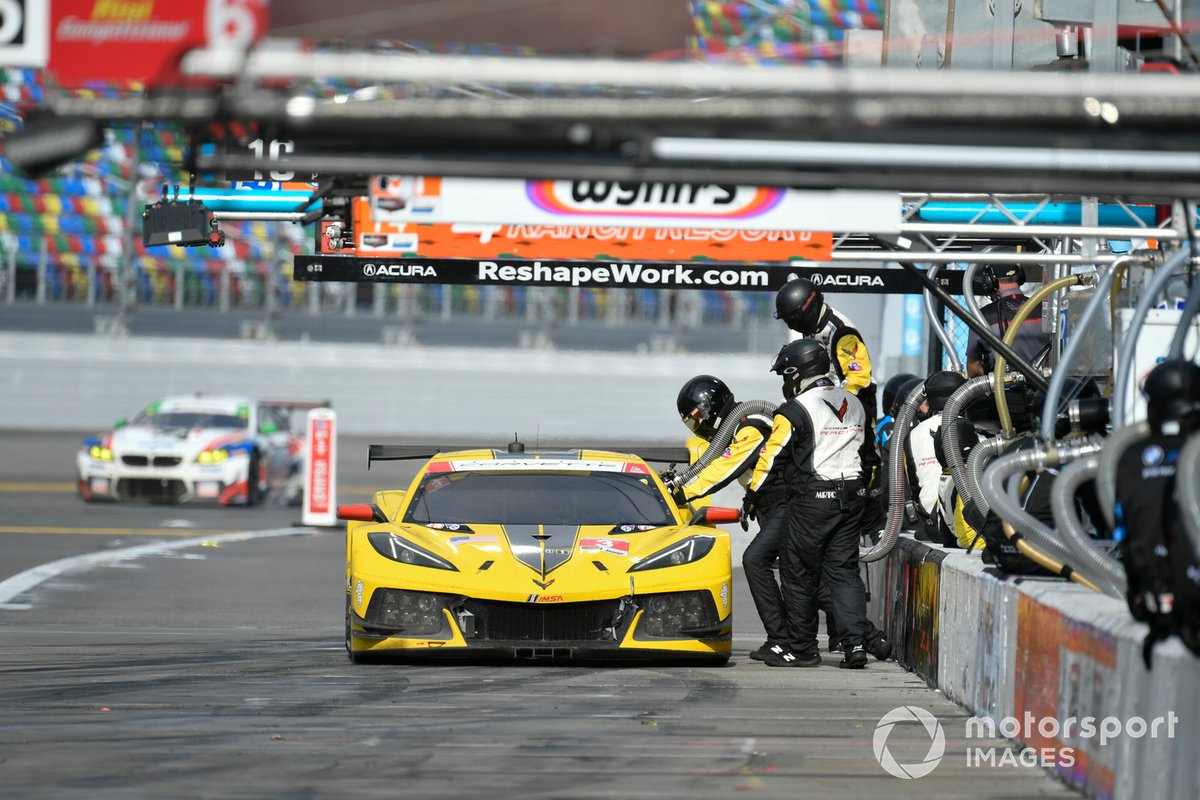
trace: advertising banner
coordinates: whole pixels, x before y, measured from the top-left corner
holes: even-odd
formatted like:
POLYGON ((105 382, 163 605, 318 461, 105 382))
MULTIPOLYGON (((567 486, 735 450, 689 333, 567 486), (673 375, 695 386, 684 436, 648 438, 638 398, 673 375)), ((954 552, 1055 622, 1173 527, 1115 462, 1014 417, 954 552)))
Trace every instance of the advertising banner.
MULTIPOLYGON (((470 285, 623 288, 776 291, 792 278, 807 277, 827 293, 920 294, 923 288, 919 281, 904 269, 854 267, 786 265, 773 266, 747 263, 569 261, 496 259, 422 259, 324 255, 308 256, 299 255, 294 258, 293 279, 301 281, 369 283, 428 283, 470 285)), ((942 270, 936 279, 949 293, 961 293, 962 272, 942 270)))
POLYGON ((869 233, 899 233, 901 220, 901 201, 896 193, 840 190, 818 191, 717 184, 657 183, 578 180, 539 180, 406 176, 379 176, 372 179, 370 197, 372 217, 380 223, 453 223, 531 225, 774 231, 851 231, 869 233))
POLYGON ((308 412, 306 427, 306 450, 302 515, 302 525, 329 526, 336 524, 336 413, 330 409, 320 408, 308 412))
POLYGON ((67 87, 80 87, 88 84, 142 82, 152 85, 177 81, 180 58, 190 49, 209 47, 216 49, 244 49, 266 33, 268 26, 268 0, 54 0, 51 4, 49 69, 59 83, 67 87))
POLYGON ((0 0, 0 65, 38 68, 46 66, 48 46, 47 24, 49 0, 0 0))

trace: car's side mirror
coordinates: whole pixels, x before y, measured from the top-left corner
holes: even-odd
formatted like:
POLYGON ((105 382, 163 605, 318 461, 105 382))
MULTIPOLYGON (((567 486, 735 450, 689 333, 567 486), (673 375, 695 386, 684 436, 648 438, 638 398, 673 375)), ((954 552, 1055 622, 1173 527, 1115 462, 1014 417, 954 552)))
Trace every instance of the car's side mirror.
POLYGON ((272 434, 280 430, 277 424, 268 421, 260 424, 259 429, 260 433, 267 434, 272 434))
POLYGON ((338 505, 337 510, 337 518, 343 520, 375 522, 388 522, 387 517, 375 503, 364 503, 362 504, 354 504, 338 505))
POLYGON ((696 510, 688 525, 705 525, 709 526, 721 523, 738 522, 741 513, 739 509, 728 507, 706 506, 696 510))
POLYGON ((128 424, 128 420, 124 418, 115 421, 113 425, 114 429, 119 429, 124 427, 128 424))

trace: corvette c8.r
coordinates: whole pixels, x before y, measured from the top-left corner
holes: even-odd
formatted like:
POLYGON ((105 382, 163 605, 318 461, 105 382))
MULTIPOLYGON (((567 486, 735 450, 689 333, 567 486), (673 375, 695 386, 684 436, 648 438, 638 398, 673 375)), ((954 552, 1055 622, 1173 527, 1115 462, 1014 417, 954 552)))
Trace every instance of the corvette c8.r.
MULTIPOLYGON (((737 520, 738 510, 707 507, 692 513, 675 505, 660 479, 639 456, 596 450, 545 452, 472 450, 434 454, 405 490, 377 492, 373 503, 339 507, 339 517, 349 520, 346 544, 346 647, 352 661, 383 652, 410 657, 476 657, 586 659, 649 657, 723 663, 730 657, 732 594, 729 534, 712 524, 737 520)), ((386 453, 402 449, 372 445, 372 460, 406 457, 386 453)))

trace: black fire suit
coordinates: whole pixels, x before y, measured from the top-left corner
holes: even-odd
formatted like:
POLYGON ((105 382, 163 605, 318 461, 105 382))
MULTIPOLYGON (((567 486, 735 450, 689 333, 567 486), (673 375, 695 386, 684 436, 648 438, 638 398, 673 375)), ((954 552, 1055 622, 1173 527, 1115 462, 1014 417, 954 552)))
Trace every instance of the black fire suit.
MULTIPOLYGON (((786 488, 779 477, 766 481, 757 493, 756 512, 760 529, 743 554, 743 566, 750 592, 769 640, 773 642, 787 641, 787 618, 781 591, 773 569, 776 560, 780 555, 786 515, 785 510, 786 488)), ((742 419, 731 440, 728 448, 682 487, 685 498, 690 501, 715 493, 737 479, 748 482, 772 427, 772 420, 762 414, 752 414, 742 419)))
POLYGON ((862 477, 862 449, 873 446, 865 437, 866 415, 854 396, 824 377, 784 404, 774 415, 773 429, 751 479, 750 490, 756 490, 772 472, 779 471, 788 488, 787 522, 781 580, 788 619, 788 645, 801 659, 818 655, 817 639, 819 595, 823 584, 827 587, 844 648, 868 644, 867 640, 879 634, 866 619, 865 590, 858 571, 859 538, 862 531, 866 492, 862 477))

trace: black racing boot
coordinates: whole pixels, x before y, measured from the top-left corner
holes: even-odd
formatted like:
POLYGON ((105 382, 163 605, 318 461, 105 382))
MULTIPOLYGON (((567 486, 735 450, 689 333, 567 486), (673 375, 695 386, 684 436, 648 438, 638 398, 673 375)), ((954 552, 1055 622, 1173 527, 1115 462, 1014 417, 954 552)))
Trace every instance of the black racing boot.
POLYGON ((784 645, 768 640, 756 650, 750 652, 749 658, 755 660, 764 661, 767 656, 771 654, 781 655, 787 649, 784 645))
POLYGON ((820 665, 822 660, 819 653, 805 656, 796 653, 785 647, 782 653, 769 653, 763 660, 767 666, 776 667, 816 667, 820 665))
POLYGON ((867 653, 862 644, 859 644, 845 649, 845 654, 842 661, 839 663, 839 667, 845 669, 862 669, 866 667, 868 660, 867 653))

